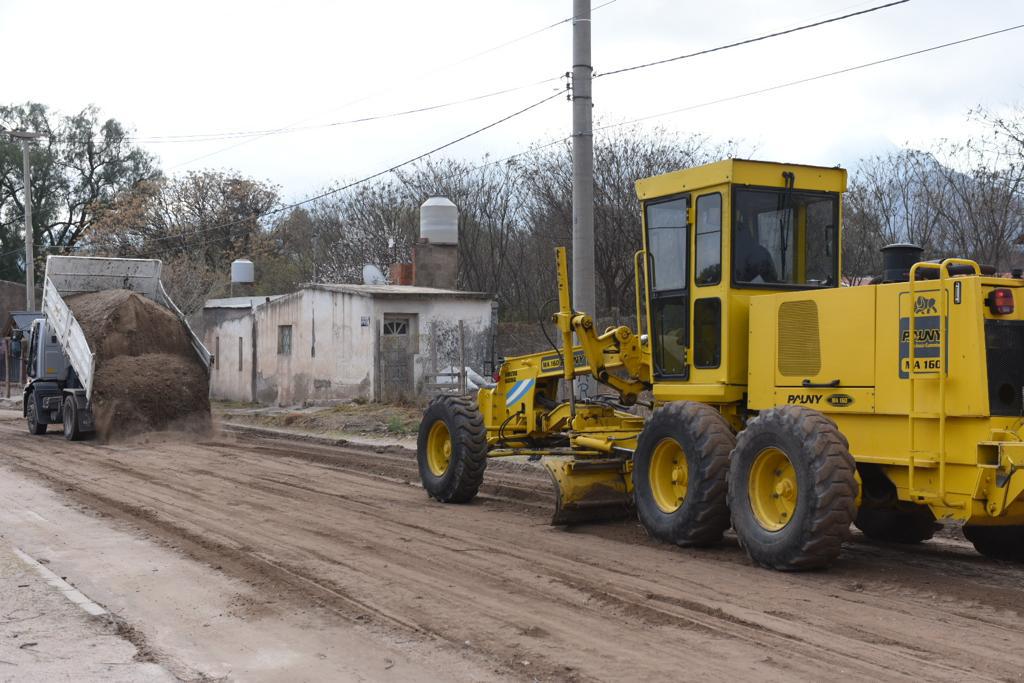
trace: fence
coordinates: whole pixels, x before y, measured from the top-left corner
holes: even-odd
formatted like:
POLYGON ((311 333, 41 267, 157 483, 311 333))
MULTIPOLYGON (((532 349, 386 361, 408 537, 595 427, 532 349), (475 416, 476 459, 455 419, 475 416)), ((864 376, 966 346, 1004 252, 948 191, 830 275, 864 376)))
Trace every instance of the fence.
POLYGON ((17 396, 21 394, 22 388, 27 378, 24 354, 17 358, 13 358, 10 351, 11 341, 8 337, 0 341, 0 347, 2 347, 2 354, 0 354, 0 375, 3 379, 4 385, 4 398, 10 398, 12 394, 12 385, 17 388, 13 389, 17 396))

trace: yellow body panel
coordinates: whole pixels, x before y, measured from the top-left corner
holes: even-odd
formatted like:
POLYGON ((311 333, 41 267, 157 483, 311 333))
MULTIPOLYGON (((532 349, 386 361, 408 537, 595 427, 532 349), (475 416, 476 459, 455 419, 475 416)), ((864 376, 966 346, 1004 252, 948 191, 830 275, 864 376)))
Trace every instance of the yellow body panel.
POLYGON ((813 191, 846 192, 847 174, 846 169, 739 159, 729 159, 699 167, 681 170, 636 181, 637 196, 642 200, 657 198, 683 192, 699 191, 713 186, 729 184, 769 187, 783 187, 781 172, 789 171, 800 175, 799 188, 813 191))
MULTIPOLYGON (((977 515, 1001 517, 1004 523, 1024 518, 1024 475, 1011 474, 1024 451, 1024 418, 990 415, 985 328, 985 295, 995 287, 1010 288, 1024 298, 1024 283, 1017 280, 971 276, 917 283, 911 295, 909 282, 833 290, 796 292, 754 298, 750 304, 751 335, 748 409, 762 410, 779 405, 805 405, 830 415, 850 442, 850 451, 859 463, 879 465, 895 485, 901 500, 929 504, 938 517, 953 517, 978 523, 977 515), (780 334, 780 310, 796 302, 814 302, 819 312, 820 327, 803 332, 821 343, 821 373, 803 378, 780 374, 780 344, 793 343, 780 334), (911 419, 909 322, 920 296, 924 298, 915 332, 918 373, 913 389, 915 418, 911 419), (938 315, 938 297, 946 297, 949 303, 944 325, 938 315), (803 379, 817 385, 839 380, 838 386, 801 388, 803 379), (945 374, 944 400, 940 403, 939 371, 945 374), (1000 470, 1009 476, 1000 484, 996 480, 1000 470), (912 457, 915 482, 910 486, 912 457), (988 499, 996 505, 974 505, 988 499), (937 427, 942 415, 943 429, 937 427)), ((1019 319, 1018 313, 1003 318, 1019 319)))
MULTIPOLYGON (((572 456, 549 465, 567 509, 587 498, 630 494, 630 460, 645 419, 625 410, 647 389, 657 404, 688 399, 717 406, 738 432, 755 413, 781 405, 801 405, 829 415, 846 437, 858 467, 881 471, 894 485, 900 500, 929 505, 937 516, 968 520, 973 524, 1024 524, 1024 417, 1003 415, 991 407, 985 321, 993 317, 985 302, 994 287, 1010 288, 1024 304, 1024 281, 976 276, 950 277, 944 264, 941 279, 846 288, 833 281, 806 281, 810 266, 801 245, 808 231, 810 204, 793 205, 791 266, 782 250, 783 270, 805 285, 733 283, 733 231, 752 224, 733 203, 734 191, 827 193, 837 198, 838 235, 841 239, 842 204, 847 178, 843 169, 739 160, 729 160, 637 181, 637 195, 646 206, 668 200, 685 207, 686 285, 678 297, 685 305, 687 336, 654 321, 650 245, 645 211, 643 247, 635 260, 640 329, 595 330, 590 315, 572 310, 564 253, 558 253, 560 311, 556 316, 563 348, 505 360, 497 387, 480 390, 479 399, 492 456, 527 454, 572 456), (720 274, 718 283, 702 284, 695 278, 696 206, 703 196, 721 195, 720 274), (719 361, 716 367, 695 366, 693 332, 708 323, 695 317, 695 304, 708 299, 720 300, 719 361), (573 402, 564 383, 587 374, 617 393, 620 405, 573 402), (658 347, 682 357, 686 372, 660 372, 653 357, 658 347)), ((763 525, 782 525, 789 507, 764 504, 763 525)), ((767 500, 785 483, 780 480, 752 492, 767 500)), ((669 482, 679 478, 675 461, 664 466, 669 482)), ((841 272, 839 239, 834 244, 835 271, 841 272)), ((920 264, 922 270, 940 270, 939 265, 920 264)), ((1022 319, 1019 312, 1002 319, 1022 319)), ((669 486, 662 497, 675 495, 669 486)))

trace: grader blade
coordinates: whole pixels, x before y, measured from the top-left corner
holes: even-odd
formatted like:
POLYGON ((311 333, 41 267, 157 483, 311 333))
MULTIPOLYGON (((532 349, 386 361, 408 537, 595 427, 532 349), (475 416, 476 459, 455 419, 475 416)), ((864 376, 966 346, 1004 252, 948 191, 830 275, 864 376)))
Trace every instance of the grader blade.
POLYGON ((633 515, 632 498, 628 491, 621 459, 603 459, 585 460, 570 458, 545 458, 544 463, 552 478, 556 499, 555 511, 551 521, 551 525, 568 525, 625 518, 633 515))

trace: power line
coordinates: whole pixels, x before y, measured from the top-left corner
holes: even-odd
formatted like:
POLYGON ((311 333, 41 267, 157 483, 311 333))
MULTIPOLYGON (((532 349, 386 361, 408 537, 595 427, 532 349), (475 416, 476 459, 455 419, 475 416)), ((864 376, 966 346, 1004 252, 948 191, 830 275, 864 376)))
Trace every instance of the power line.
POLYGON ((595 74, 594 78, 600 78, 629 72, 704 55, 766 40, 825 25, 859 16, 906 3, 911 0, 896 0, 889 3, 831 18, 752 38, 695 52, 600 73, 595 74))
POLYGON ((802 84, 848 73, 955 46, 1024 28, 1024 23, 1013 26, 984 33, 930 47, 885 58, 813 76, 774 85, 681 108, 637 118, 622 122, 596 127, 594 131, 603 130, 706 107, 747 97, 766 93, 802 84))
MULTIPOLYGON (((275 213, 279 213, 345 190, 379 176, 395 171, 404 166, 421 159, 424 155, 419 158, 405 162, 367 178, 349 184, 287 206, 281 207, 258 215, 203 229, 196 232, 207 232, 250 220, 255 220, 275 213)), ((570 137, 566 136, 542 144, 532 145, 529 148, 498 159, 492 160, 465 168, 463 172, 469 172, 508 162, 514 159, 569 141, 570 137)), ((73 251, 82 248, 88 245, 77 244, 69 247, 61 245, 35 245, 40 249, 60 249, 68 251, 73 251)), ((168 239, 187 239, 192 235, 177 235, 152 238, 148 241, 162 241, 168 239)), ((5 252, 0 252, 0 258, 12 254, 19 254, 23 252, 21 248, 5 252)), ((209 240, 208 243, 215 243, 222 240, 234 238, 226 235, 224 238, 209 240)), ((443 178, 455 177, 454 174, 443 178)), ((545 100, 533 106, 541 105, 545 100)))
MULTIPOLYGON (((406 80, 421 79, 428 76, 472 60, 500 49, 557 27, 572 21, 577 17, 574 15, 567 18, 541 28, 519 37, 454 62, 421 73, 406 80)), ((261 135, 248 138, 236 143, 175 165, 167 170, 174 170, 260 139, 265 136, 261 135)), ((393 91, 396 86, 394 84, 389 88, 378 91, 349 102, 338 108, 323 113, 329 113, 343 109, 367 100, 384 93, 393 91)), ((274 130, 281 131, 302 124, 319 115, 313 115, 274 130)), ((612 4, 618 0, 608 0, 594 9, 600 9, 612 4)))
MULTIPOLYGON (((310 126, 291 126, 284 128, 276 128, 208 133, 160 135, 146 136, 121 136, 113 140, 153 144, 169 142, 204 142, 235 138, 254 137, 289 132, 341 126, 403 116, 431 111, 473 102, 527 89, 560 80, 564 77, 560 75, 518 86, 499 90, 448 102, 405 110, 310 126)), ((576 16, 571 16, 459 60, 439 67, 423 74, 420 77, 464 63, 522 41, 551 29, 572 21, 576 16)), ((596 11, 614 3, 619 0, 609 0, 591 10, 596 11)), ((356 100, 339 108, 343 108, 363 100, 356 100)))
MULTIPOLYGON (((200 229, 184 237, 186 240, 199 232, 210 232, 249 221, 284 212, 360 185, 414 163, 526 113, 562 95, 560 91, 519 110, 414 157, 360 179, 293 203, 272 209, 262 213, 200 229)), ((54 249, 73 250, 79 248, 83 245, 39 245, 41 249, 54 249)), ((167 235, 149 239, 148 242, 156 242, 172 239, 182 239, 181 235, 167 235)), ((16 253, 21 253, 22 248, 0 253, 0 258, 16 253)), ((532 150, 528 150, 514 156, 519 156, 532 150)))
POLYGON ((309 126, 297 126, 285 129, 269 129, 200 134, 188 134, 147 137, 124 137, 118 139, 144 143, 161 143, 202 142, 270 135, 336 127, 395 118, 447 108, 524 90, 560 80, 562 76, 556 76, 531 83, 437 104, 410 109, 309 126))
MULTIPOLYGON (((116 140, 128 140, 141 143, 159 144, 185 142, 203 142, 247 138, 258 138, 285 133, 342 126, 393 118, 451 107, 518 91, 560 80, 561 75, 527 84, 443 103, 405 110, 310 126, 293 125, 288 127, 214 133, 186 134, 154 136, 125 136, 116 140)), ((898 0, 886 4, 803 25, 753 38, 670 58, 596 74, 595 78, 619 74, 712 53, 770 39, 832 23, 906 3, 911 0, 898 0)), ((437 69, 443 70, 528 38, 573 20, 576 17, 569 17, 502 44, 437 69)), ((196 158, 173 167, 189 164, 232 148, 228 147, 196 158)), ((593 9, 598 10, 618 0, 610 0, 593 9)))
MULTIPOLYGON (((685 107, 594 128, 593 132, 610 129, 749 97, 828 78, 960 45, 1024 28, 1024 24, 1020 24, 869 62, 829 72, 766 87, 685 107)), ((378 178, 456 144, 538 107, 560 95, 556 93, 465 135, 405 161, 361 179, 294 203, 273 209, 258 215, 205 228, 199 232, 206 232, 290 210, 378 178)), ((500 159, 483 163, 467 170, 474 170, 501 163, 565 142, 568 138, 562 137, 500 159)), ((179 239, 179 236, 166 236, 151 239, 150 242, 168 239, 179 239)), ((0 257, 21 252, 21 248, 1 253, 0 257)), ((59 245, 39 245, 40 249, 63 248, 59 245)))
MULTIPOLYGON (((438 68, 437 70, 441 70, 464 63, 522 41, 567 23, 571 22, 577 18, 576 14, 508 41, 474 54, 468 57, 438 68)), ((612 4, 618 0, 609 0, 591 9, 592 12, 597 11, 612 4)))
MULTIPOLYGON (((404 161, 360 179, 293 203, 272 209, 261 214, 235 220, 201 229, 195 232, 209 232, 252 220, 257 220, 264 217, 284 212, 352 188, 393 172, 403 167, 416 162, 524 114, 562 95, 558 92, 533 103, 519 110, 443 144, 404 161)), ((149 239, 150 242, 172 239, 180 239, 180 236, 165 236, 149 239)))

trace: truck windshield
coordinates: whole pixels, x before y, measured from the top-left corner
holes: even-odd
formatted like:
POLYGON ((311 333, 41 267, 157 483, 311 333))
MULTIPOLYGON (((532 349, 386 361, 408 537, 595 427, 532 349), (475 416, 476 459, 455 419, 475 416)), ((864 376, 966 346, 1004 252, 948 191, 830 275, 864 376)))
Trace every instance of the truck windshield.
POLYGON ((836 246, 838 242, 838 196, 833 193, 819 193, 770 189, 736 189, 733 206, 733 275, 735 283, 753 285, 776 285, 808 287, 834 287, 838 282, 836 246))

